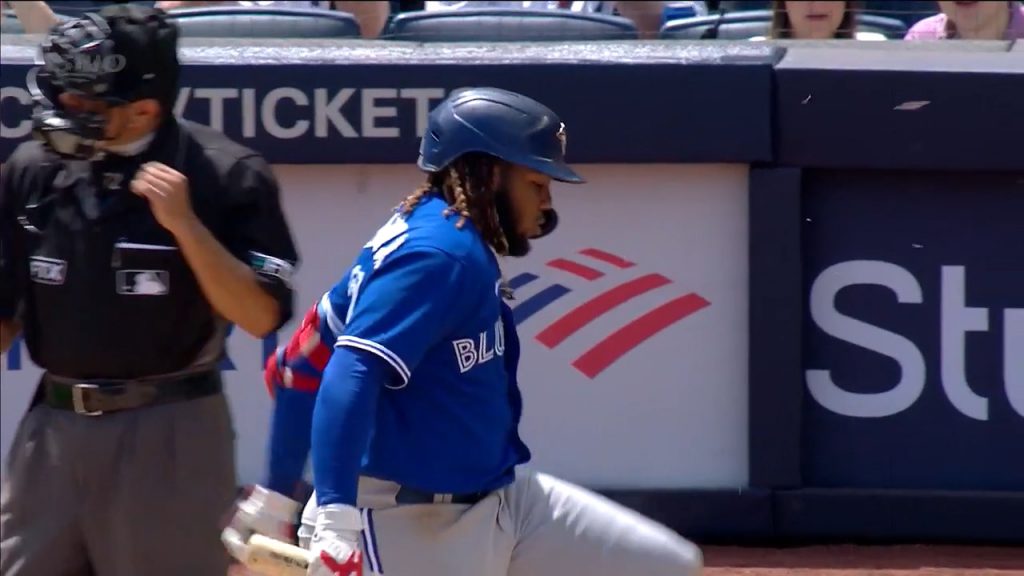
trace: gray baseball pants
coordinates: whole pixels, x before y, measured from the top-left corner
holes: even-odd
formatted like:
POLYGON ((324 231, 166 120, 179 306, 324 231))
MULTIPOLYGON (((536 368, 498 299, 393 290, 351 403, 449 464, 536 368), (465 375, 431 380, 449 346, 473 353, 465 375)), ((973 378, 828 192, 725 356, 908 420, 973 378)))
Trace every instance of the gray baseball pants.
MULTIPOLYGON (((515 482, 472 506, 448 503, 396 505, 395 496, 399 487, 393 483, 361 477, 357 505, 363 509, 364 573, 385 576, 700 576, 704 562, 700 548, 663 526, 597 494, 551 476, 519 468, 515 482)), ((304 509, 299 543, 307 547, 316 519, 315 494, 304 509)))
POLYGON ((225 396, 216 396, 91 417, 38 405, 29 411, 20 424, 10 450, 0 503, 0 576, 225 576, 230 560, 220 540, 221 526, 235 499, 234 432, 225 396))

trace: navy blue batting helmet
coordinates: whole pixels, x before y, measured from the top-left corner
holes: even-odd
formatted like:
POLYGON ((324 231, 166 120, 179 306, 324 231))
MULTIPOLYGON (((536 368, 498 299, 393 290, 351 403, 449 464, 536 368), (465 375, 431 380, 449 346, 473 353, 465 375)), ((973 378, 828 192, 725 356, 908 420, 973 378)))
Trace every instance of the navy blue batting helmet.
POLYGON ((556 114, 543 104, 518 93, 491 87, 478 87, 454 91, 430 113, 426 132, 421 142, 418 166, 431 173, 440 170, 465 153, 474 152, 487 153, 503 160, 535 170, 562 182, 581 183, 585 181, 565 163, 566 134, 564 124, 556 114))

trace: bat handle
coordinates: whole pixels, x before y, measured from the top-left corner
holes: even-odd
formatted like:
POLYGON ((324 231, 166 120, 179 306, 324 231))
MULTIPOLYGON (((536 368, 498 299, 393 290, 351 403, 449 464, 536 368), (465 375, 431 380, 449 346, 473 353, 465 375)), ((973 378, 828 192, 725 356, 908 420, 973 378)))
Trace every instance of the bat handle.
POLYGON ((250 549, 246 541, 235 528, 229 527, 222 531, 221 536, 222 541, 231 556, 235 558, 242 564, 248 564, 250 549))

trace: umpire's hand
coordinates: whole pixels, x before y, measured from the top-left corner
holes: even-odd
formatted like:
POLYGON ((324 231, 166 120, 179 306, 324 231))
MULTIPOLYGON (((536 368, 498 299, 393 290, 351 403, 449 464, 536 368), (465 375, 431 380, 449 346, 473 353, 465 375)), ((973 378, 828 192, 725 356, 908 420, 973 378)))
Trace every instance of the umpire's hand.
POLYGON ((148 200, 152 213, 161 226, 174 234, 193 221, 196 217, 191 204, 188 178, 179 172, 159 162, 150 162, 143 165, 136 173, 130 187, 132 192, 148 200))

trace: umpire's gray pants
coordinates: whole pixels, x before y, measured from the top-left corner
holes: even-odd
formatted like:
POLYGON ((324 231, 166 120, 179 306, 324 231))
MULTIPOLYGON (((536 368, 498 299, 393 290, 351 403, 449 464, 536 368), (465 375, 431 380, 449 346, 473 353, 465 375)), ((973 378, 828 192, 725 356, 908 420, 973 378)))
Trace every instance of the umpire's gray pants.
POLYGON ((20 424, 8 456, 8 477, 3 481, 0 502, 0 576, 226 576, 229 560, 219 537, 222 521, 233 503, 236 487, 234 463, 234 432, 225 396, 216 396, 93 417, 37 406, 31 409, 20 424))

